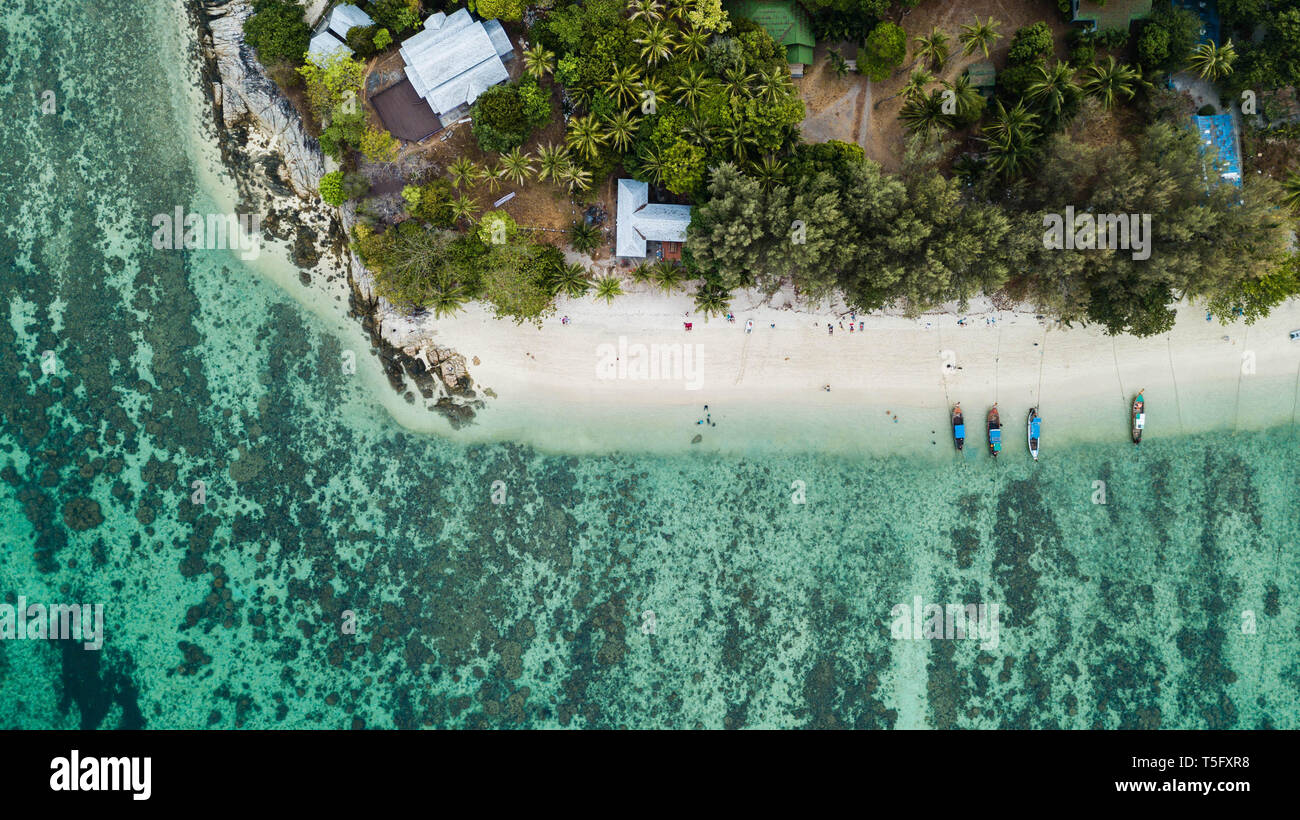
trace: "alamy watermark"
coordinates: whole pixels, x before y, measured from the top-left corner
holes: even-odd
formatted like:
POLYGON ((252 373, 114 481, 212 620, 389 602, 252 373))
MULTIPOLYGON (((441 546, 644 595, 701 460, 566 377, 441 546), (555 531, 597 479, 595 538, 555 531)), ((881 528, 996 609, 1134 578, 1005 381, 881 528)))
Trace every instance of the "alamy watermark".
POLYGON ((607 343, 597 346, 596 377, 601 380, 643 380, 682 381, 686 390, 699 390, 702 386, 702 345, 674 343, 664 344, 653 344, 630 343, 626 336, 619 336, 617 345, 607 343))
POLYGON ((891 635, 896 640, 980 639, 980 649, 994 650, 999 646, 999 604, 924 604, 921 596, 914 596, 912 604, 900 603, 891 608, 891 635))
POLYGON ((1050 250, 1132 250, 1132 259, 1142 261, 1151 256, 1151 214, 1108 214, 1076 213, 1073 206, 1067 206, 1064 215, 1051 213, 1043 215, 1043 224, 1046 229, 1043 238, 1044 248, 1050 250))
POLYGON ((152 247, 157 250, 239 250, 242 261, 256 260, 260 254, 261 214, 207 214, 187 213, 178 205, 173 213, 159 213, 154 216, 151 223, 155 230, 152 237, 152 247))
POLYGON ((100 650, 103 644, 103 604, 46 604, 36 603, 28 605, 25 596, 18 596, 16 606, 6 603, 0 604, 0 640, 72 640, 83 641, 83 647, 88 650, 100 650))

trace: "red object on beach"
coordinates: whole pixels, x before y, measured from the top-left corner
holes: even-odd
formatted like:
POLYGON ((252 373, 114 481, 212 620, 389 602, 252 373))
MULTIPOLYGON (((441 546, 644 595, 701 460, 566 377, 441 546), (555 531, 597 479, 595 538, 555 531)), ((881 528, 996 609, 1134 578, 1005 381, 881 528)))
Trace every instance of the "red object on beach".
POLYGON ((693 323, 688 322, 684 322, 684 327, 686 331, 691 331, 693 326, 693 323))

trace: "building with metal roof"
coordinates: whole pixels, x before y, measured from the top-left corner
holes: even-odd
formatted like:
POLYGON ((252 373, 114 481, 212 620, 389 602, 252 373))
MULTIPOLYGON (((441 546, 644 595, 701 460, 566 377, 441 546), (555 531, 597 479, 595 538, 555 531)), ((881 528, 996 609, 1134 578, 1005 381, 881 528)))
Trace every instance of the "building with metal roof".
POLYGON ((467 9, 461 8, 449 16, 440 12, 427 18, 423 31, 405 41, 399 51, 405 64, 405 73, 418 96, 424 99, 435 113, 445 120, 446 115, 471 104, 489 87, 507 81, 510 77, 503 60, 513 57, 513 45, 498 20, 475 21, 467 9))
POLYGON ((751 20, 761 26, 777 43, 787 47, 787 62, 800 68, 795 76, 802 76, 802 67, 814 63, 815 39, 807 14, 794 0, 730 0, 724 4, 729 16, 751 20))
POLYGON ((324 25, 313 35, 309 42, 308 57, 317 64, 338 53, 352 54, 352 50, 346 43, 347 32, 354 27, 366 27, 375 23, 364 11, 353 5, 341 4, 332 8, 322 21, 324 25))
POLYGON ((1088 0, 1072 0, 1072 22, 1085 23, 1099 30, 1118 29, 1127 31, 1132 22, 1149 17, 1153 0, 1088 0))
POLYGON ((647 254, 647 241, 671 243, 685 242, 692 211, 691 206, 649 203, 649 189, 646 183, 630 179, 619 179, 617 190, 616 245, 616 255, 620 257, 644 258, 647 254))
POLYGON ((1206 173, 1207 181, 1214 176, 1238 186, 1242 185, 1242 167, 1238 133, 1231 113, 1208 116, 1192 116, 1193 124, 1197 132, 1201 155, 1206 162, 1206 173))

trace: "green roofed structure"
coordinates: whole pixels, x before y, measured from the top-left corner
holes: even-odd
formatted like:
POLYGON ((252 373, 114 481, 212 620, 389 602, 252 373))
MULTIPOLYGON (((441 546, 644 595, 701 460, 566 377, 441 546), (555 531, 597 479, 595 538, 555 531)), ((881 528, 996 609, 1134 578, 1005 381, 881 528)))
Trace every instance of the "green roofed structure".
POLYGON ((1151 12, 1152 0, 1106 0, 1102 3, 1095 0, 1072 0, 1073 22, 1080 23, 1090 23, 1098 30, 1118 29, 1127 31, 1133 22, 1148 17, 1151 12))
POLYGON ((792 76, 802 76, 803 65, 813 65, 815 40, 806 12, 793 0, 730 0, 724 4, 729 16, 751 20, 768 32, 776 42, 787 47, 787 60, 791 65, 792 76))
POLYGON ((986 60, 972 64, 965 70, 972 86, 977 89, 987 98, 992 97, 996 83, 996 71, 992 62, 986 60))

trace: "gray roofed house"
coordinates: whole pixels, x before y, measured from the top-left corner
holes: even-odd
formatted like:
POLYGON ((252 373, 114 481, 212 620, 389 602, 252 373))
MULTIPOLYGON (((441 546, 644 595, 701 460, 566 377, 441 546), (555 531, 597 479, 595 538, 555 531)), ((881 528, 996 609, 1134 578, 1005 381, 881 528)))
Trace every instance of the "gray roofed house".
POLYGON ((344 4, 335 6, 323 20, 325 24, 312 37, 309 44, 308 55, 314 62, 319 63, 337 53, 352 54, 351 48, 346 44, 346 33, 353 27, 363 27, 373 25, 374 21, 363 11, 354 5, 344 4))
POLYGON ((616 256, 642 258, 647 254, 647 241, 680 243, 685 242, 692 209, 689 205, 651 204, 648 200, 649 189, 646 183, 630 179, 619 179, 617 192, 616 256))
POLYGON ((503 60, 513 57, 513 45, 498 20, 475 21, 467 9, 462 8, 450 15, 438 13, 428 18, 422 31, 406 41, 399 51, 405 63, 405 72, 417 94, 440 116, 473 103, 485 89, 510 79, 503 60))

